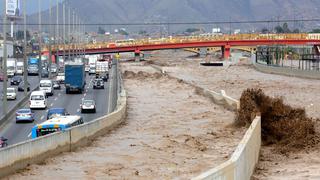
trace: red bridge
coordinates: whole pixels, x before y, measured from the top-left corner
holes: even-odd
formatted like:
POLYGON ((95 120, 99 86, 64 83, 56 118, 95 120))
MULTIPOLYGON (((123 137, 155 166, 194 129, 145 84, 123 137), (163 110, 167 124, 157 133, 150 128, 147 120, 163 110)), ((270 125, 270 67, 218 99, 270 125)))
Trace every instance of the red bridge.
POLYGON ((220 47, 224 58, 229 58, 230 54, 230 48, 233 46, 241 46, 284 45, 302 45, 320 47, 320 34, 241 34, 237 35, 212 35, 196 36, 176 37, 172 37, 157 39, 124 40, 112 42, 107 42, 92 44, 81 44, 61 45, 53 47, 53 54, 58 55, 63 55, 65 50, 68 54, 70 48, 72 54, 74 49, 78 49, 85 50, 86 54, 120 53, 123 52, 134 52, 138 55, 142 51, 147 51, 171 49, 191 48, 212 47, 220 47))

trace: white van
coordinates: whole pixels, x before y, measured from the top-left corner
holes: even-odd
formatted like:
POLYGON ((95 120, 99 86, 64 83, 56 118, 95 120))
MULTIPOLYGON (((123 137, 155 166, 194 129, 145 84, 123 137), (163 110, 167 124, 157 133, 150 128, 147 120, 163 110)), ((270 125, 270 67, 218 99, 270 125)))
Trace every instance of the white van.
POLYGON ((32 92, 30 96, 29 103, 30 109, 46 109, 47 107, 47 102, 46 95, 44 91, 36 91, 32 92))
POLYGON ((40 91, 43 91, 47 94, 45 95, 50 95, 52 96, 53 94, 53 90, 54 92, 53 88, 53 84, 52 80, 41 80, 40 83, 40 91))

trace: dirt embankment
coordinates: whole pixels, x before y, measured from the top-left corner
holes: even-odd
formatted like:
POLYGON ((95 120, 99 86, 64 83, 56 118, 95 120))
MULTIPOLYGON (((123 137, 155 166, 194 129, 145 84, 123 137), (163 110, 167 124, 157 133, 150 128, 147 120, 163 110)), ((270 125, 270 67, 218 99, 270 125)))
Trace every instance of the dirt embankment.
POLYGON ((124 75, 125 87, 128 93, 128 117, 125 124, 104 137, 100 137, 91 147, 84 148, 72 153, 67 153, 49 160, 41 165, 32 165, 26 170, 8 178, 13 179, 49 179, 53 177, 57 179, 170 179, 189 179, 227 160, 233 152, 245 133, 245 128, 238 129, 228 126, 234 121, 234 113, 214 104, 207 98, 196 94, 194 88, 182 82, 157 73, 152 68, 142 66, 138 63, 121 64, 124 75))

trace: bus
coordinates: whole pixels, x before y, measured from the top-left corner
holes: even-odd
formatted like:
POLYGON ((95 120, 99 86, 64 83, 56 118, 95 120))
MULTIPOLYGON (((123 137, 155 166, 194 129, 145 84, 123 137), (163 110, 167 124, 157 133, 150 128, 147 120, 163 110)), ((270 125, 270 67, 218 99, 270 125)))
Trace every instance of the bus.
POLYGON ((32 139, 34 139, 43 136, 53 133, 65 130, 72 127, 83 124, 84 122, 81 116, 59 116, 61 117, 56 117, 48 120, 40 124, 34 126, 32 129, 31 135, 32 139))
POLYGON ((125 39, 121 40, 116 40, 115 42, 116 46, 132 45, 135 43, 135 40, 133 39, 125 39))

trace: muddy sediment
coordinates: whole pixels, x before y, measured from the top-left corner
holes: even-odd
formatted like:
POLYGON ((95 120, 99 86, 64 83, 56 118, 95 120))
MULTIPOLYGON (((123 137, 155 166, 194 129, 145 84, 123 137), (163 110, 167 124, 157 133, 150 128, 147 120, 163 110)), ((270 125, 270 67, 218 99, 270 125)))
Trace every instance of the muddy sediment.
POLYGON ((294 108, 284 103, 284 100, 281 98, 273 98, 266 95, 264 93, 261 89, 246 89, 242 94, 240 101, 240 109, 238 110, 235 123, 239 126, 246 126, 250 125, 252 121, 256 114, 261 114, 262 139, 265 145, 271 144, 275 144, 277 150, 281 150, 279 151, 285 153, 292 151, 299 150, 303 149, 307 147, 313 147, 318 141, 318 137, 316 133, 315 126, 316 120, 311 118, 307 117, 305 109, 299 108, 294 108))

